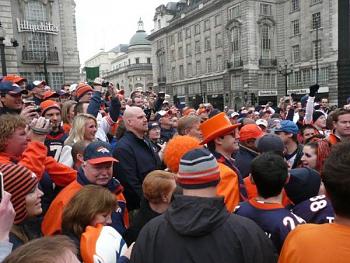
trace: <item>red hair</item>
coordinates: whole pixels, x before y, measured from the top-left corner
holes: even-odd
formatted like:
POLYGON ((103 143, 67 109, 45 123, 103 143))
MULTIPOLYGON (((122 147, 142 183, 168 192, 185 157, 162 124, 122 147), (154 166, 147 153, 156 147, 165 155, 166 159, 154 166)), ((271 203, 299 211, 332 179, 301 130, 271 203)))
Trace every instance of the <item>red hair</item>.
POLYGON ((305 145, 309 146, 314 149, 317 155, 316 168, 317 171, 321 173, 323 168, 324 163, 326 159, 329 155, 331 151, 331 148, 328 141, 324 139, 315 138, 305 145))
POLYGON ((174 137, 167 143, 166 149, 165 147, 163 158, 164 156, 164 161, 167 166, 170 170, 171 172, 176 173, 178 172, 180 160, 183 155, 189 151, 198 148, 202 147, 199 140, 193 137, 187 135, 183 136, 178 135, 174 137))

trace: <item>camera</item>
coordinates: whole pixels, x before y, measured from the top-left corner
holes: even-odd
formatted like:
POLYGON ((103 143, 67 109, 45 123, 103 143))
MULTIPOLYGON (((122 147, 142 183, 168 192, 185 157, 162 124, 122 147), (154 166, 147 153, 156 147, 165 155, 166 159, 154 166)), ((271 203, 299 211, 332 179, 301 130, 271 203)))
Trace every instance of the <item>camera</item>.
POLYGON ((40 113, 41 111, 41 109, 39 105, 35 105, 33 106, 34 108, 33 112, 34 111, 40 113))
POLYGON ((103 81, 102 83, 102 87, 108 87, 110 83, 111 82, 106 81, 103 81))

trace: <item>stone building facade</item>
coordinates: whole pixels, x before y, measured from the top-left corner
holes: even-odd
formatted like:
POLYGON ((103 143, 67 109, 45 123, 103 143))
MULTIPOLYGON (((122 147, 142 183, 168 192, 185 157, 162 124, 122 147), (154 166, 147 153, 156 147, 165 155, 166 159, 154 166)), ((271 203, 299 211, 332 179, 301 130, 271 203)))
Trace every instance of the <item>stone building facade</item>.
POLYGON ((50 86, 58 89, 64 83, 72 83, 79 80, 79 70, 80 66, 79 57, 77 46, 77 41, 75 15, 75 0, 3 0, 0 3, 0 21, 6 33, 5 45, 6 45, 5 51, 7 68, 9 74, 14 73, 19 74, 29 80, 48 79, 50 86), (12 47, 10 39, 16 39, 18 43, 18 47, 12 47), (45 70, 47 73, 45 77, 45 70))
POLYGON ((265 1, 249 0, 182 0, 178 2, 159 6, 156 10, 154 19, 155 27, 148 39, 152 41, 153 81, 156 89, 164 90, 176 100, 185 100, 194 106, 203 101, 212 103, 221 109, 225 106, 238 108, 245 104, 261 104, 270 101, 277 103, 278 99, 284 95, 294 93, 300 96, 308 92, 307 88, 317 80, 321 87, 322 96, 329 97, 331 103, 337 103, 337 0, 269 0, 265 1))
POLYGON ((153 88, 151 53, 151 42, 147 39, 147 35, 144 29, 143 21, 140 19, 138 22, 138 27, 136 32, 130 40, 126 52, 119 54, 115 59, 111 61, 111 70, 102 76, 104 78, 112 82, 116 85, 125 90, 126 96, 136 89, 145 91, 153 88))

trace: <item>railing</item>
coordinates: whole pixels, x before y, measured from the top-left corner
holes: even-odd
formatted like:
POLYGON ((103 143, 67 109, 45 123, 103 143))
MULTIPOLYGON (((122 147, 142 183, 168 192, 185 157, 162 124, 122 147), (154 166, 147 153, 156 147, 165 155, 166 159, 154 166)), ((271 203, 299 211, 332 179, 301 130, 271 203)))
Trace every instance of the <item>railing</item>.
POLYGON ((243 67, 243 60, 239 59, 240 60, 236 60, 232 62, 227 62, 227 68, 229 69, 243 67))
POLYGON ((276 67, 277 65, 277 59, 266 59, 260 58, 259 61, 259 66, 266 67, 276 67))
POLYGON ((166 81, 166 77, 158 77, 157 82, 160 83, 165 83, 166 81))
POLYGON ((25 63, 44 63, 45 59, 47 64, 58 64, 59 62, 58 52, 56 51, 29 51, 23 50, 22 53, 22 62, 25 63))

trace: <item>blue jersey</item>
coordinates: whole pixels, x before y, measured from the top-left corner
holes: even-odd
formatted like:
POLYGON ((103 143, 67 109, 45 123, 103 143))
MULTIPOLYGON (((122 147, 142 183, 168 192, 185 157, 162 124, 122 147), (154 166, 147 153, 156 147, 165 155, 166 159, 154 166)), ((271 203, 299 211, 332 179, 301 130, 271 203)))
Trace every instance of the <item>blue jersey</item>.
POLYGON ((272 241, 275 246, 277 251, 280 252, 284 241, 290 231, 291 231, 298 225, 306 222, 282 206, 282 204, 268 203, 253 199, 242 203, 236 208, 235 214, 249 218, 262 228, 268 236, 272 241))
POLYGON ((319 195, 306 200, 298 204, 293 207, 292 212, 306 221, 306 223, 316 223, 314 224, 333 223, 335 217, 333 208, 329 199, 324 195, 319 195))

